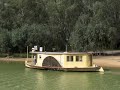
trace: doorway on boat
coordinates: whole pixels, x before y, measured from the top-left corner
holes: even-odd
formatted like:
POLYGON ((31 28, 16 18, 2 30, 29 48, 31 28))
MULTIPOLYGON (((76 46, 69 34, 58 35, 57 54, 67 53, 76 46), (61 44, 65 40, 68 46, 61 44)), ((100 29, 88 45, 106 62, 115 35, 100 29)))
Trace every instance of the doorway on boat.
POLYGON ((57 60, 53 57, 51 56, 49 56, 45 58, 43 62, 42 66, 53 67, 61 67, 61 66, 57 60))
POLYGON ((33 62, 36 66, 37 60, 37 56, 35 55, 32 57, 34 58, 33 62))

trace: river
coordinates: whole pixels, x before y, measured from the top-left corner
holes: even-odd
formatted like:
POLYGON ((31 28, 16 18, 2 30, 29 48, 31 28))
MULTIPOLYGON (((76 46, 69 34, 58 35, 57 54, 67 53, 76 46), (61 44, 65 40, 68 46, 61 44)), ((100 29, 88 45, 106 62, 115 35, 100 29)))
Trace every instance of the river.
POLYGON ((25 68, 24 63, 16 62, 0 62, 0 90, 120 90, 120 69, 111 69, 107 70, 103 73, 97 72, 70 72, 54 71, 50 71, 40 70, 25 68))

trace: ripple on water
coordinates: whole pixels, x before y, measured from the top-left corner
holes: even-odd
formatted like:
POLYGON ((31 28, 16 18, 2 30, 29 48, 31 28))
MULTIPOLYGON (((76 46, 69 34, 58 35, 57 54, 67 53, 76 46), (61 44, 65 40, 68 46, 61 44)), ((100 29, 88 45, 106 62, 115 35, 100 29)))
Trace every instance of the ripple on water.
POLYGON ((103 72, 105 73, 93 72, 68 72, 50 71, 38 70, 26 68, 25 69, 24 64, 20 63, 0 63, 0 90, 120 90, 120 70, 114 70, 110 69, 110 70, 103 72))

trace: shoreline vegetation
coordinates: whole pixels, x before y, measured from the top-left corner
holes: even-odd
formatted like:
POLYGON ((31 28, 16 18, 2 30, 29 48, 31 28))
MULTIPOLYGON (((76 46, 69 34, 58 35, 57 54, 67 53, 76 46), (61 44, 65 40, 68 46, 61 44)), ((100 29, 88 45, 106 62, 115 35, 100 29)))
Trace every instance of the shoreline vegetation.
MULTIPOLYGON (((99 65, 97 66, 102 66, 104 68, 120 68, 120 56, 93 56, 93 63, 99 65)), ((0 58, 0 62, 3 62, 1 61, 6 62, 24 62, 26 60, 28 59, 27 58, 15 58, 7 57, 5 58, 0 58)), ((33 60, 30 58, 29 57, 28 60, 33 60)))
POLYGON ((116 50, 120 49, 120 0, 0 0, 0 53, 22 53, 26 52, 26 48, 28 45, 30 50, 35 44, 39 47, 44 47, 44 51, 65 51, 67 46, 67 51, 85 51, 83 52, 91 51, 116 50))

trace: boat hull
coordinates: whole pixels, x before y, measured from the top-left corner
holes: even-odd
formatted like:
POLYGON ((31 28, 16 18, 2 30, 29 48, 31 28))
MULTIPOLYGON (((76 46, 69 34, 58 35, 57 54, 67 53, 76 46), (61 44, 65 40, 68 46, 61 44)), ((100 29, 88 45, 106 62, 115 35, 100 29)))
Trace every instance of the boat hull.
MULTIPOLYGON (((42 67, 30 64, 26 62, 25 65, 26 67, 34 69, 47 70, 54 70, 63 71, 67 71, 80 72, 96 72, 100 71, 101 67, 97 66, 98 67, 94 67, 80 68, 68 68, 58 67, 54 67, 42 66, 42 67)), ((101 71, 102 71, 102 70, 101 69, 101 71)))

